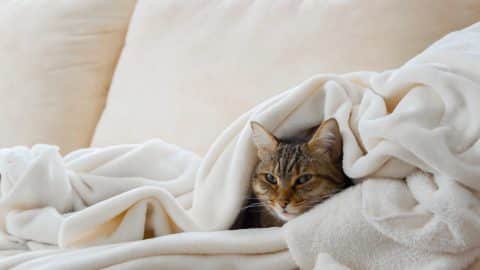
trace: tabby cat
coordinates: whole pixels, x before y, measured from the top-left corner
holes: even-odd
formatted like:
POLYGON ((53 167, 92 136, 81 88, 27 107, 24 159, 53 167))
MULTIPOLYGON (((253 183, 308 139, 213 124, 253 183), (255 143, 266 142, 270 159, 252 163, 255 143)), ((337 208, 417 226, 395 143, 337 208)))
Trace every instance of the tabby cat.
POLYGON ((239 216, 233 228, 242 228, 280 226, 290 220, 307 211, 336 193, 346 188, 352 184, 351 180, 346 176, 342 168, 342 140, 337 121, 333 118, 325 121, 305 138, 278 139, 257 122, 252 122, 251 125, 254 143, 257 147, 259 161, 251 178, 251 195, 245 207, 239 216))

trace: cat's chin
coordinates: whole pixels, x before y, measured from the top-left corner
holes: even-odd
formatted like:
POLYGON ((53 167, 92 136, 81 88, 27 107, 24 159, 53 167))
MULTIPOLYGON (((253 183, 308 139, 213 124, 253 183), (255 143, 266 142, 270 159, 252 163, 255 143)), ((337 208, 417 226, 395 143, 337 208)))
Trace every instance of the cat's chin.
POLYGON ((275 214, 277 218, 285 222, 287 222, 293 219, 299 215, 293 214, 286 212, 275 210, 275 214))

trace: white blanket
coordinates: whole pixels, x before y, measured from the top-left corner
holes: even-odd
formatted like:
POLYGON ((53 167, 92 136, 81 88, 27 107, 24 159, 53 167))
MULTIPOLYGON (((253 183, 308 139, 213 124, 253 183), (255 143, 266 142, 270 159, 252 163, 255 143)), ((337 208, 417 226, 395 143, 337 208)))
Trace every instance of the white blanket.
POLYGON ((381 73, 365 72, 342 75, 320 75, 255 107, 236 121, 220 135, 203 160, 184 150, 157 140, 140 145, 127 145, 77 151, 63 158, 53 146, 39 145, 32 148, 18 147, 0 150, 1 195, 0 208, 0 269, 294 269, 298 265, 302 269, 362 270, 367 269, 463 269, 480 254, 480 104, 480 23, 450 34, 398 69, 381 73), (338 120, 344 141, 344 169, 358 184, 280 228, 223 231, 231 225, 243 203, 256 157, 248 122, 255 119, 282 138, 316 125, 329 116, 338 120))

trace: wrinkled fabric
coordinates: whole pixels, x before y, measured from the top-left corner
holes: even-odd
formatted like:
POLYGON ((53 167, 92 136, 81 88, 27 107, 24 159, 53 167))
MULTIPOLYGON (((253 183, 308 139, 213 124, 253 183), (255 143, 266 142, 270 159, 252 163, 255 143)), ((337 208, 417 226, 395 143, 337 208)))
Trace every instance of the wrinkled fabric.
POLYGON ((158 140, 139 145, 126 145, 80 150, 62 158, 55 146, 41 145, 31 148, 18 147, 0 150, 0 172, 2 176, 0 208, 2 234, 0 248, 8 258, 0 264, 15 269, 89 269, 96 265, 124 270, 128 266, 140 268, 149 262, 156 266, 167 265, 183 270, 189 262, 198 269, 241 269, 239 260, 269 269, 292 269, 297 264, 303 269, 330 267, 334 269, 462 269, 474 260, 480 249, 480 223, 478 193, 480 189, 480 120, 480 23, 463 30, 450 34, 398 69, 380 73, 364 72, 342 75, 319 75, 284 93, 267 100, 243 115, 221 134, 203 159, 187 151, 158 140), (278 137, 286 137, 314 126, 332 116, 339 122, 344 144, 344 170, 358 185, 336 196, 281 228, 257 230, 225 231, 233 222, 244 202, 252 171, 257 161, 249 124, 253 120, 261 123, 278 137), (13 250, 31 251, 11 256, 13 250), (213 257, 209 261, 199 255, 213 257))

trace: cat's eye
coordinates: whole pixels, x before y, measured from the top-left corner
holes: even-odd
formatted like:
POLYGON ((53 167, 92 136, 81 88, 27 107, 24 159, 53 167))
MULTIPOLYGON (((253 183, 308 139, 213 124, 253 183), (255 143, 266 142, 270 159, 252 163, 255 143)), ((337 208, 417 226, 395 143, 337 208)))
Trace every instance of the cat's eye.
POLYGON ((277 181, 275 177, 271 174, 265 174, 265 180, 269 183, 273 185, 276 185, 277 183, 277 181))
POLYGON ((301 176, 297 178, 297 179, 295 183, 296 184, 300 185, 303 184, 307 183, 308 181, 312 179, 313 176, 310 174, 305 174, 301 176))

